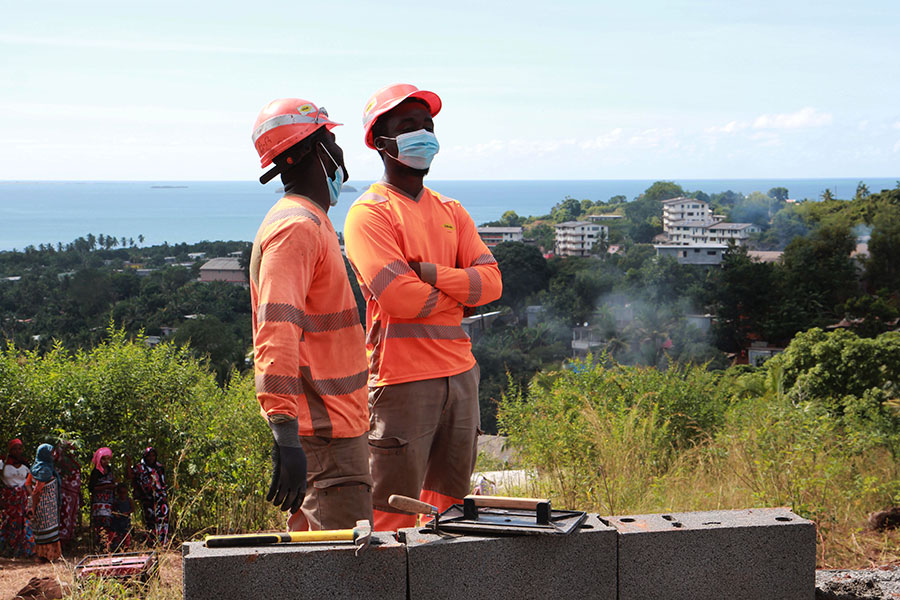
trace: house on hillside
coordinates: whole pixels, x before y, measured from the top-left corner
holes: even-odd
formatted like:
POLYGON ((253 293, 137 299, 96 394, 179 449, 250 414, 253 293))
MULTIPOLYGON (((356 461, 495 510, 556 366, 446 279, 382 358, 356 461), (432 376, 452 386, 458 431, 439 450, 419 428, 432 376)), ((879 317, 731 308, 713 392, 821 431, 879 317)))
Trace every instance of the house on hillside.
POLYGON ((713 220, 713 215, 708 202, 686 197, 678 197, 671 199, 662 201, 663 211, 663 229, 667 232, 672 223, 683 221, 697 221, 704 222, 713 220))
POLYGON ((586 221, 570 221, 555 225, 555 253, 560 256, 589 256, 593 248, 598 242, 608 239, 608 226, 586 221))
POLYGON ((492 248, 502 242, 523 241, 523 227, 486 227, 478 227, 477 231, 482 240, 488 248, 492 248))
POLYGON ((689 245, 667 244, 656 244, 654 247, 658 256, 670 256, 676 259, 680 264, 713 266, 717 266, 721 264, 728 246, 724 244, 695 244, 689 245))
POLYGON ((238 258, 230 257, 220 257, 211 259, 200 267, 200 281, 205 282, 222 281, 238 285, 249 285, 238 258))

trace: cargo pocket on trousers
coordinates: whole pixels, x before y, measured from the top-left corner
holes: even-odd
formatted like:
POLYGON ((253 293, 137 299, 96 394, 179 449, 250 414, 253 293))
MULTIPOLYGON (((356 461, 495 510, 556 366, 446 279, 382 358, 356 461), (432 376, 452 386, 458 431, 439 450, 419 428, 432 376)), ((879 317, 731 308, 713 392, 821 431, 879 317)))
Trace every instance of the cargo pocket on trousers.
POLYGON ((370 476, 362 480, 360 476, 347 476, 315 481, 312 492, 315 497, 314 519, 321 529, 341 529, 353 527, 357 520, 371 518, 371 499, 372 481, 370 476))
POLYGON ((370 453, 380 455, 396 455, 405 454, 408 446, 408 441, 401 438, 396 437, 374 438, 370 437, 368 441, 370 453))

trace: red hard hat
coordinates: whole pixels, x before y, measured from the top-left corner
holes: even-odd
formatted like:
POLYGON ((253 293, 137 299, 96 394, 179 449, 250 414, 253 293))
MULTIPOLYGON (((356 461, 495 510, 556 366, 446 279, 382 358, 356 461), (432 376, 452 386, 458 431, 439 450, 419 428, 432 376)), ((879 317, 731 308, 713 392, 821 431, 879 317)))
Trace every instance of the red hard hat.
POLYGON ((433 92, 421 90, 410 84, 392 84, 377 91, 371 96, 364 109, 363 122, 365 133, 365 144, 370 148, 375 149, 373 137, 371 130, 378 117, 387 112, 409 98, 415 98, 423 100, 428 106, 433 118, 440 112, 442 105, 440 98, 433 92))
POLYGON ((252 140, 261 159, 261 167, 264 168, 273 162, 274 158, 323 126, 329 129, 341 125, 328 119, 327 111, 306 100, 295 98, 286 98, 272 101, 261 110, 254 125, 252 140))

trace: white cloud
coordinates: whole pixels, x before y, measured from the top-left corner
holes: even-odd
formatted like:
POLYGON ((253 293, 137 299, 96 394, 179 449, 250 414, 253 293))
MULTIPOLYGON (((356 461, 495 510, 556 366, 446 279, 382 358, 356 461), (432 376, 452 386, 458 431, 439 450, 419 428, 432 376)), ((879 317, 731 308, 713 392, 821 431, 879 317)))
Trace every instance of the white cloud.
POLYGON ((657 148, 666 143, 671 141, 675 134, 674 128, 651 128, 633 134, 628 140, 628 144, 631 146, 644 149, 657 148))
POLYGON ((616 128, 607 133, 599 135, 594 138, 580 142, 578 146, 582 149, 605 149, 613 146, 619 143, 623 132, 623 128, 616 128))
POLYGON ((710 127, 705 129, 705 133, 721 133, 732 134, 747 128, 751 125, 747 122, 734 120, 720 127, 710 127))
POLYGON ((897 121, 893 123, 893 128, 898 129, 900 129, 900 120, 897 121))
POLYGON ((832 114, 820 112, 811 107, 806 107, 792 113, 768 114, 761 115, 754 120, 753 125, 754 129, 793 129, 823 127, 831 124, 833 120, 832 114))

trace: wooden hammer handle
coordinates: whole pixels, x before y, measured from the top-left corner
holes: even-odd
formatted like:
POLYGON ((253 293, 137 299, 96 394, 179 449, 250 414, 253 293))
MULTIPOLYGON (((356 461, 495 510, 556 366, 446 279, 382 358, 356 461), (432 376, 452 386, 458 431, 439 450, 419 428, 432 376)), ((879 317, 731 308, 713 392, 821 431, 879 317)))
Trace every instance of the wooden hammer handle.
POLYGON ((388 504, 392 507, 399 510, 410 513, 423 514, 438 514, 438 508, 430 504, 408 497, 394 494, 388 498, 388 504))
POLYGON ((477 507, 501 508, 516 509, 536 509, 539 503, 549 503, 549 499, 517 497, 488 496, 476 495, 470 495, 465 497, 465 500, 472 500, 477 507))

